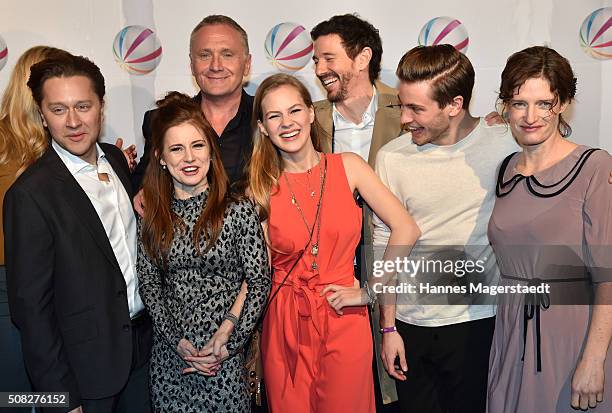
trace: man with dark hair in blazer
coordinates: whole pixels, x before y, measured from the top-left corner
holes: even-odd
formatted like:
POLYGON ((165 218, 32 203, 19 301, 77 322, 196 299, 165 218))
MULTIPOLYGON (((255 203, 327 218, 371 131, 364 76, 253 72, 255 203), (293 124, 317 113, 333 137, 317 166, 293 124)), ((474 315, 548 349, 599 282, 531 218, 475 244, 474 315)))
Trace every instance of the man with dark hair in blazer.
MULTIPOLYGON (((383 48, 378 29, 355 14, 335 15, 316 25, 310 32, 314 45, 315 72, 327 94, 328 98, 314 103, 316 118, 323 130, 322 146, 323 152, 355 152, 374 168, 379 149, 405 132, 400 121, 401 106, 397 90, 379 81, 383 48)), ((373 271, 372 227, 372 214, 367 204, 363 204, 363 228, 357 262, 356 273, 363 284, 373 271)), ((398 400, 394 381, 386 372, 380 357, 376 357, 377 365, 377 375, 376 386, 380 388, 376 393, 378 410, 392 411, 380 405, 398 400)), ((381 334, 379 330, 379 311, 376 306, 372 312, 372 323, 376 355, 381 353, 381 334)), ((487 117, 489 123, 499 122, 491 112, 487 117)))
MULTIPOLYGON (((315 72, 327 93, 328 98, 314 103, 316 118, 323 130, 322 146, 323 152, 355 152, 374 168, 377 152, 384 145, 399 136, 402 132, 399 101, 397 91, 379 80, 382 54, 382 43, 378 30, 370 23, 352 14, 334 16, 316 25, 310 33, 314 44, 314 54, 315 72)), ((363 284, 372 270, 373 253, 372 248, 372 214, 367 205, 363 203, 363 227, 361 244, 358 252, 356 273, 363 284)), ((376 392, 377 409, 383 410, 383 405, 397 400, 395 385, 384 369, 380 357, 376 357, 377 364, 376 385, 381 390, 376 392)), ((380 353, 381 339, 378 326, 378 309, 374 308, 372 315, 376 354, 380 353)))
POLYGON ((6 264, 10 312, 20 331, 26 366, 36 392, 69 392, 69 407, 61 410, 75 412, 150 412, 148 373, 152 328, 139 295, 135 270, 136 256, 136 222, 131 204, 132 194, 128 167, 123 153, 112 145, 97 143, 101 128, 105 89, 104 78, 95 64, 83 57, 68 56, 45 60, 33 66, 28 83, 52 142, 45 154, 22 174, 7 193, 4 202, 4 223, 6 242, 6 264))

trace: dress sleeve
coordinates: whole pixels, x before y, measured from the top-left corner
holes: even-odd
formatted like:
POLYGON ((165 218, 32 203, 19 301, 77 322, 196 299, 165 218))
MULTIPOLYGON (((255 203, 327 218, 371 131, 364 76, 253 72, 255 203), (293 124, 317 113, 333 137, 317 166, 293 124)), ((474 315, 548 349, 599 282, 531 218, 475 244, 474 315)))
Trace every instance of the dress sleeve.
POLYGON ((596 162, 594 173, 587 189, 583 208, 584 226, 585 260, 591 274, 593 283, 612 282, 612 255, 610 251, 612 244, 612 185, 607 182, 612 171, 612 158, 606 151, 596 151, 590 161, 596 162))
POLYGON ((142 238, 142 220, 139 219, 138 229, 137 270, 139 285, 139 292, 142 300, 148 312, 152 319, 154 328, 168 343, 175 352, 179 342, 184 336, 174 317, 169 311, 166 302, 162 281, 162 269, 152 262, 144 249, 142 238))
POLYGON ((256 210, 249 201, 242 201, 237 206, 239 210, 235 225, 237 241, 236 245, 238 249, 242 273, 244 274, 247 285, 247 294, 238 324, 232 334, 227 344, 227 348, 230 355, 234 355, 243 347, 253 331, 265 306, 271 286, 271 281, 266 247, 262 230, 256 210))

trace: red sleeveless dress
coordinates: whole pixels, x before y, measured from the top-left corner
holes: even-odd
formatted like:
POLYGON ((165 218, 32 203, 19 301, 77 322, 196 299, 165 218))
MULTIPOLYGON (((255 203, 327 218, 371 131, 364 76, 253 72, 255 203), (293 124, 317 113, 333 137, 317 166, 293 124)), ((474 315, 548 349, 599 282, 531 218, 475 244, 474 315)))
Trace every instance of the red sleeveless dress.
POLYGON ((365 306, 344 308, 342 316, 337 315, 325 298, 319 295, 322 289, 329 284, 351 286, 354 282, 354 252, 360 238, 362 219, 361 211, 355 202, 348 183, 341 154, 329 154, 322 157, 320 163, 308 172, 287 174, 290 189, 284 176, 280 176, 278 188, 273 191, 270 202, 269 233, 272 252, 273 281, 272 294, 279 288, 278 294, 272 299, 264 321, 261 350, 268 403, 272 413, 289 412, 296 413, 303 412, 332 413, 344 411, 355 413, 375 412, 372 367, 372 342, 368 312, 365 306), (318 256, 313 256, 311 249, 317 238, 317 226, 308 247, 309 232, 303 218, 291 196, 291 189, 311 229, 315 218, 320 189, 320 168, 324 168, 327 159, 327 170, 320 216, 320 230, 318 256), (304 247, 305 252, 288 278, 281 287, 282 282, 304 247), (317 269, 311 268, 316 259, 317 269))

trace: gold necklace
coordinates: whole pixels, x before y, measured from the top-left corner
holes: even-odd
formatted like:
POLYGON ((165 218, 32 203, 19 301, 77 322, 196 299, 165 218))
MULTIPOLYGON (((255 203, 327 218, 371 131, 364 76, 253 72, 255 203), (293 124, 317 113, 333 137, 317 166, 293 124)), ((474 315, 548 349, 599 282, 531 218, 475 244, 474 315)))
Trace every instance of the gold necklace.
MULTIPOLYGON (((317 204, 317 208, 315 216, 315 220, 312 227, 310 226, 300 205, 292 189, 286 173, 283 174, 289 190, 291 194, 291 201, 293 205, 295 205, 305 225, 311 239, 312 239, 312 234, 314 230, 314 223, 317 223, 317 232, 314 245, 312 244, 310 252, 313 257, 313 263, 311 264, 311 268, 316 271, 318 267, 316 260, 319 251, 320 233, 321 221, 320 216, 323 196, 326 178, 327 168, 327 160, 324 154, 323 156, 324 164, 324 168, 320 166, 321 155, 317 152, 319 162, 320 180, 320 189, 319 198, 317 204)), ((308 172, 310 172, 309 168, 308 172)))
POLYGON ((313 170, 309 169, 306 172, 306 179, 303 183, 300 176, 300 180, 294 177, 294 184, 298 183, 298 186, 304 188, 308 194, 311 198, 315 198, 316 192, 311 181, 312 179, 312 171, 313 170))

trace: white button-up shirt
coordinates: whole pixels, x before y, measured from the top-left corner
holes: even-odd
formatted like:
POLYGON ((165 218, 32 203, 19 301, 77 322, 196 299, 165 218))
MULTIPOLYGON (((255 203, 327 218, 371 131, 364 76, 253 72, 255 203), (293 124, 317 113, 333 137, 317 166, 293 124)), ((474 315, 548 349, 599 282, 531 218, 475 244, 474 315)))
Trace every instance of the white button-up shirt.
POLYGON ((97 165, 92 165, 61 147, 53 140, 51 145, 90 200, 104 228, 126 283, 128 304, 131 317, 143 310, 144 306, 138 292, 138 282, 136 272, 137 231, 135 218, 129 196, 115 172, 112 168, 100 146, 96 143, 97 157, 97 165), (98 174, 107 174, 109 181, 105 182, 99 179, 98 174))
POLYGON ((361 156, 367 162, 368 160, 377 106, 377 95, 375 87, 373 85, 373 96, 367 109, 363 114, 361 122, 357 124, 345 119, 337 109, 335 103, 333 107, 334 141, 334 153, 347 152, 353 152, 361 156))

